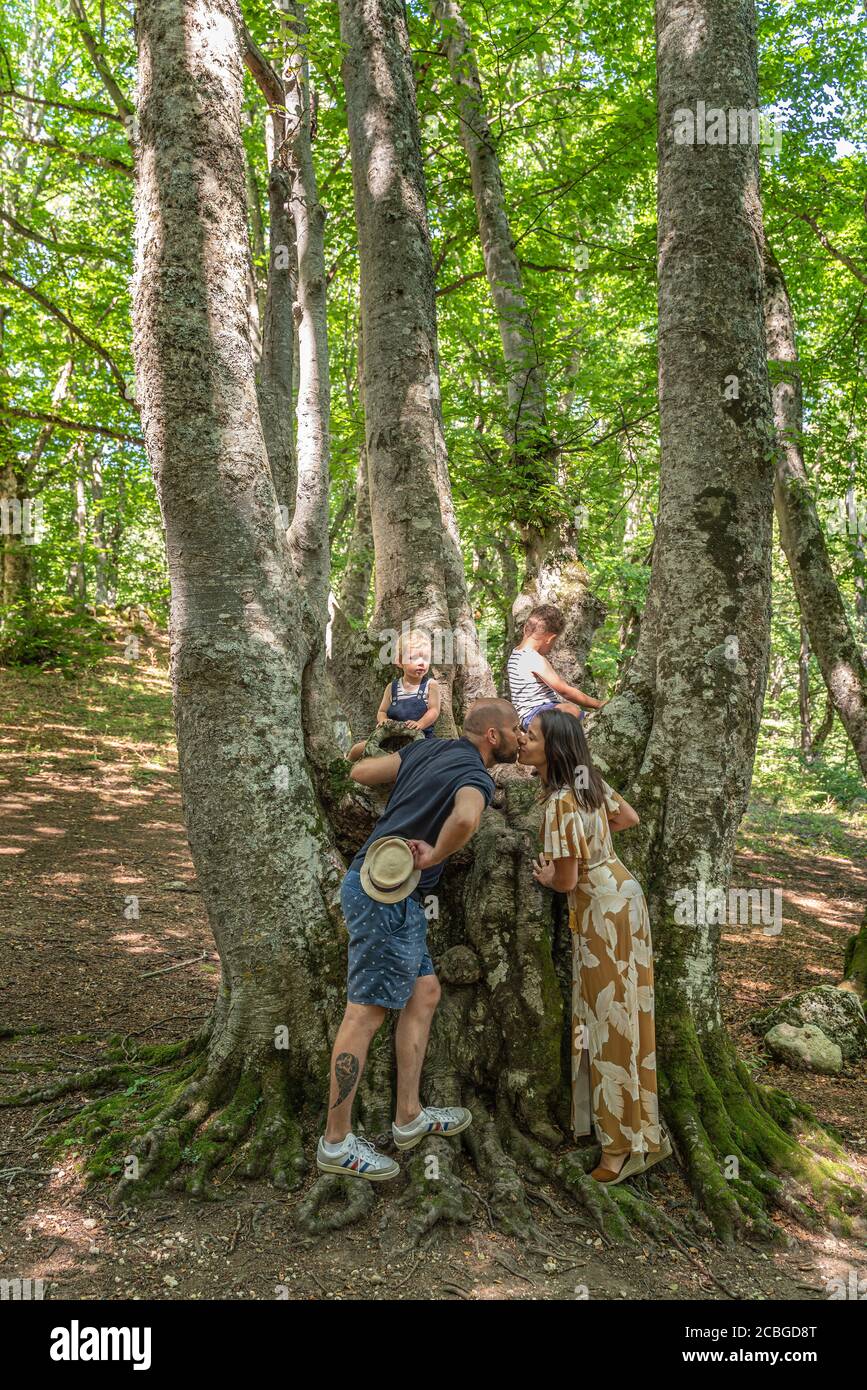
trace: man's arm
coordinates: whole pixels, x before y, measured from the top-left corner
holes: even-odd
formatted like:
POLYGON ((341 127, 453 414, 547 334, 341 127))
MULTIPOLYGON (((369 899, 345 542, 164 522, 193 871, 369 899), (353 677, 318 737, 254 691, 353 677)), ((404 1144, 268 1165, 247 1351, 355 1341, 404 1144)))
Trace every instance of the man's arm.
POLYGON ((538 654, 531 668, 546 683, 556 692, 574 703, 590 709, 597 709, 602 708, 605 702, 588 695, 575 686, 571 685, 560 675, 546 658, 538 654))
POLYGON ((416 868, 427 869, 439 864, 466 844, 477 829, 486 803, 482 792, 473 787, 461 787, 456 794, 452 810, 442 827, 434 847, 421 840, 409 840, 416 868))
POLYGON ((351 779, 365 786, 371 786, 392 783, 396 780, 401 764, 400 754, 395 753, 364 758, 353 765, 350 774, 351 779))

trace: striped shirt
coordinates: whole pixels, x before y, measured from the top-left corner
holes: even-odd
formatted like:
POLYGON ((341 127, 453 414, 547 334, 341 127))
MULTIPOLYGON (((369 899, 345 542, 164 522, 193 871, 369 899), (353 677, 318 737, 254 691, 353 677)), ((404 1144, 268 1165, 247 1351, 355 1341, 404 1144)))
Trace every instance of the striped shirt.
POLYGON ((531 669, 531 664, 539 661, 538 653, 530 649, 515 648, 508 659, 507 669, 511 700, 521 719, 538 706, 546 702, 563 703, 563 697, 555 691, 531 669))

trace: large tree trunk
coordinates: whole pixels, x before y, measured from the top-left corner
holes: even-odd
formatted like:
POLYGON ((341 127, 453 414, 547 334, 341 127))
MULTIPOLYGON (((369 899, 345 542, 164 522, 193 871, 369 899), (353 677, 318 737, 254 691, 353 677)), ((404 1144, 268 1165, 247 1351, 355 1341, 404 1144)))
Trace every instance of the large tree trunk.
POLYGON ((134 300, 135 348, 145 438, 163 513, 172 590, 171 655, 181 781, 190 846, 222 964, 222 982, 201 1071, 140 1143, 141 1180, 157 1180, 178 1162, 178 1151, 212 1109, 222 1113, 197 1141, 196 1190, 225 1151, 247 1136, 247 1170, 269 1171, 279 1183, 296 1182, 305 1163, 295 1116, 308 1097, 318 1103, 328 1042, 328 1020, 339 1000, 342 974, 333 901, 339 867, 309 772, 302 733, 302 682, 311 655, 301 593, 290 559, 259 420, 246 303, 247 238, 244 164, 239 123, 243 71, 237 8, 232 0, 143 0, 137 11, 139 67, 138 251, 134 300))
POLYGON ((773 387, 774 416, 780 443, 774 490, 781 542, 790 567, 803 620, 830 697, 853 746, 863 773, 867 778, 867 669, 844 608, 830 560, 803 459, 803 402, 794 320, 783 274, 770 248, 765 244, 765 322, 768 358, 777 365, 778 378, 773 387))
POLYGON ((789 1202, 776 1175, 796 1171, 823 1185, 820 1165, 785 1132, 791 1114, 780 1095, 758 1089, 735 1054, 722 1022, 719 987, 719 913, 699 911, 699 893, 728 890, 738 824, 747 804, 769 657, 774 433, 763 329, 762 221, 756 146, 677 143, 674 114, 712 99, 715 108, 756 110, 758 102, 753 0, 657 0, 659 326, 661 450, 660 504, 649 597, 636 656, 621 692, 602 713, 593 740, 594 752, 642 813, 627 856, 647 891, 654 931, 660 1105, 688 1174, 718 1232, 727 1239, 746 1222, 765 1223, 768 1205, 789 1202), (737 1181, 726 1181, 725 1159, 737 1159, 737 1181), (647 737, 634 737, 643 722, 647 737))
MULTIPOLYGON (((380 643, 405 625, 425 627, 441 644, 433 663, 449 685, 457 667, 461 673, 457 706, 494 687, 487 662, 481 651, 468 599, 448 476, 439 382, 433 272, 413 74, 404 7, 400 0, 340 0, 340 17, 360 263, 362 332, 364 345, 363 394, 375 557, 375 609, 372 624, 380 643)), ((454 727, 447 699, 441 724, 444 732, 454 727)))

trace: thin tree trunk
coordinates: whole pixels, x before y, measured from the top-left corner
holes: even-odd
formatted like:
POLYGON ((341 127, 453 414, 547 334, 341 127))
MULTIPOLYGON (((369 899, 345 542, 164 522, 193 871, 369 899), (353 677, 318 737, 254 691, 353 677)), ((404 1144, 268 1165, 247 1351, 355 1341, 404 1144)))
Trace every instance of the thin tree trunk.
POLYGON ((294 221, 289 209, 290 181, 287 165, 288 130, 285 111, 286 95, 282 81, 242 25, 244 59, 268 106, 265 121, 268 162, 269 256, 260 348, 253 353, 257 364, 256 381, 259 410, 273 481, 285 528, 289 526, 295 509, 297 476, 294 441, 295 311, 297 256, 294 221))
POLYGON ((802 453, 803 419, 802 391, 794 321, 783 274, 769 246, 765 245, 765 323, 768 359, 778 364, 779 377, 773 388, 774 417, 780 445, 773 492, 782 545, 791 570, 800 609, 820 670, 835 708, 850 739, 863 774, 867 777, 867 669, 847 617, 830 561, 802 453))
POLYGON ((541 602, 557 603, 567 614, 567 625, 558 648, 565 676, 570 680, 583 683, 586 657, 595 631, 604 618, 606 609, 589 591, 586 571, 574 558, 574 535, 554 523, 544 528, 522 516, 522 499, 551 482, 556 475, 556 461, 546 418, 545 371, 512 235, 497 148, 488 119, 484 95, 470 35, 457 0, 430 0, 430 8, 441 27, 452 80, 457 93, 460 137, 468 159, 485 270, 499 330, 506 373, 509 417, 506 434, 516 486, 516 519, 525 551, 525 570, 520 593, 514 601, 511 629, 521 625, 532 607, 541 602))
POLYGON ((294 315, 298 341, 297 460, 296 503, 288 541, 296 572, 318 622, 317 646, 323 645, 330 576, 328 517, 330 474, 330 383, 327 328, 326 275, 324 244, 325 210, 318 198, 311 143, 311 97, 308 72, 304 5, 287 0, 292 17, 284 27, 291 44, 283 72, 286 109, 285 154, 290 181, 289 209, 294 225, 298 270, 297 293, 294 315))
MULTIPOLYGON (((365 356, 363 389, 375 559, 375 609, 372 623, 382 642, 406 625, 424 627, 434 635, 434 663, 449 685, 457 665, 461 669, 459 704, 494 688, 487 662, 480 650, 468 598, 448 476, 439 383, 433 273, 412 65, 402 0, 340 0, 340 17, 361 276, 361 314, 365 356)), ((445 700, 443 728, 453 727, 445 700)))
POLYGON ((89 477, 92 506, 92 520, 95 543, 95 559, 94 563, 95 577, 95 604, 106 605, 112 601, 112 585, 109 571, 104 506, 105 508, 101 459, 98 452, 89 454, 89 477))
MULTIPOLYGON (((9 455, 0 469, 0 605, 7 606, 19 602, 30 602, 33 572, 32 550, 27 531, 32 505, 26 480, 16 470, 9 455)), ((0 443, 4 443, 2 435, 9 432, 0 420, 0 443)))
POLYGON ((330 487, 330 373, 327 328, 327 282, 324 245, 325 209, 319 200, 312 151, 312 96, 309 80, 305 5, 287 0, 288 16, 281 26, 288 47, 282 73, 285 102, 284 156, 290 183, 289 210, 292 219, 297 259, 297 288, 294 312, 298 372, 296 453, 297 475, 295 508, 288 535, 289 551, 310 617, 312 659, 305 668, 303 687, 303 717, 308 753, 315 767, 321 796, 329 799, 330 771, 342 754, 335 737, 338 712, 327 664, 325 647, 330 583, 329 491, 330 487))
POLYGON ((253 272, 259 329, 260 334, 264 324, 267 289, 267 276, 262 269, 266 253, 265 233, 263 220, 259 186, 254 167, 248 155, 245 162, 251 245, 254 265, 253 272))
POLYGON ((798 665, 799 715, 801 753, 809 762, 813 756, 813 741, 811 719, 809 669, 810 648, 808 635, 803 620, 800 624, 800 635, 798 665))
POLYGON ((850 481, 846 496, 846 507, 853 558, 855 598, 855 611, 860 631, 860 639, 863 647, 867 642, 867 561, 865 561, 865 541, 863 528, 864 516, 864 505, 856 490, 855 481, 857 461, 855 451, 857 446, 854 439, 851 443, 853 452, 850 464, 850 481))
POLYGON ((88 465, 86 446, 82 443, 75 449, 76 471, 74 487, 74 502, 73 519, 75 524, 77 537, 77 556, 70 568, 67 584, 67 593, 75 599, 80 609, 85 606, 87 599, 86 553, 88 534, 86 497, 84 473, 88 465))
POLYGON ((337 593, 337 604, 349 624, 358 627, 363 622, 366 610, 373 570, 374 553, 366 452, 362 441, 357 470, 353 527, 347 551, 346 558, 337 593))
POLYGON ((431 11, 441 26, 450 72, 457 93, 460 137, 468 158, 485 269, 497 320, 507 374, 510 437, 521 454, 525 442, 532 453, 539 451, 546 428, 545 375, 509 222, 504 189, 496 144, 490 127, 482 86, 469 31, 456 0, 430 0, 431 11))

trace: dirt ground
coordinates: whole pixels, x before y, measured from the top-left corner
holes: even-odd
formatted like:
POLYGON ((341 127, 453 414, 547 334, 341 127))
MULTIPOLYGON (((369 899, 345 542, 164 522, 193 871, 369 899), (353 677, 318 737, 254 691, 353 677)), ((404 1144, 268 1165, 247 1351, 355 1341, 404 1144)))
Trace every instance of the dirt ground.
MULTIPOLYGON (((195 882, 183 828, 163 641, 144 638, 135 661, 121 642, 95 672, 69 681, 35 671, 0 671, 0 1091, 45 1083, 65 1072, 100 1062, 112 1034, 137 1042, 168 1042, 192 1033, 207 1015, 220 969, 195 882)), ((40 1139, 88 1099, 81 1091, 49 1105, 0 1111, 0 1279, 43 1279, 46 1299, 290 1299, 619 1300, 828 1299, 830 1278, 867 1279, 867 1252, 863 1239, 804 1230, 785 1218, 778 1247, 742 1243, 729 1251, 699 1237, 678 1245, 609 1246, 586 1224, 568 1224, 546 1205, 547 1188, 534 1194, 543 1241, 531 1248, 492 1230, 482 1201, 473 1225, 433 1230, 417 1252, 408 1251, 399 1205, 404 1179, 380 1188, 366 1223, 317 1241, 298 1235, 292 1210, 303 1195, 225 1178, 212 1203, 171 1196, 131 1213, 110 1209, 106 1184, 85 1186, 80 1154, 46 1155, 40 1139)), ((825 839, 809 824, 761 807, 746 820, 734 881, 783 887, 784 932, 772 938, 756 927, 731 926, 723 937, 726 1018, 754 1075, 807 1101, 838 1133, 867 1185, 867 1064, 830 1079, 795 1073, 771 1062, 747 1024, 751 1013, 801 987, 839 980, 845 940, 858 926, 867 897, 864 823, 836 824, 825 839)), ((673 1216, 689 1211, 688 1191, 672 1162, 644 1181, 653 1197, 673 1216)))

